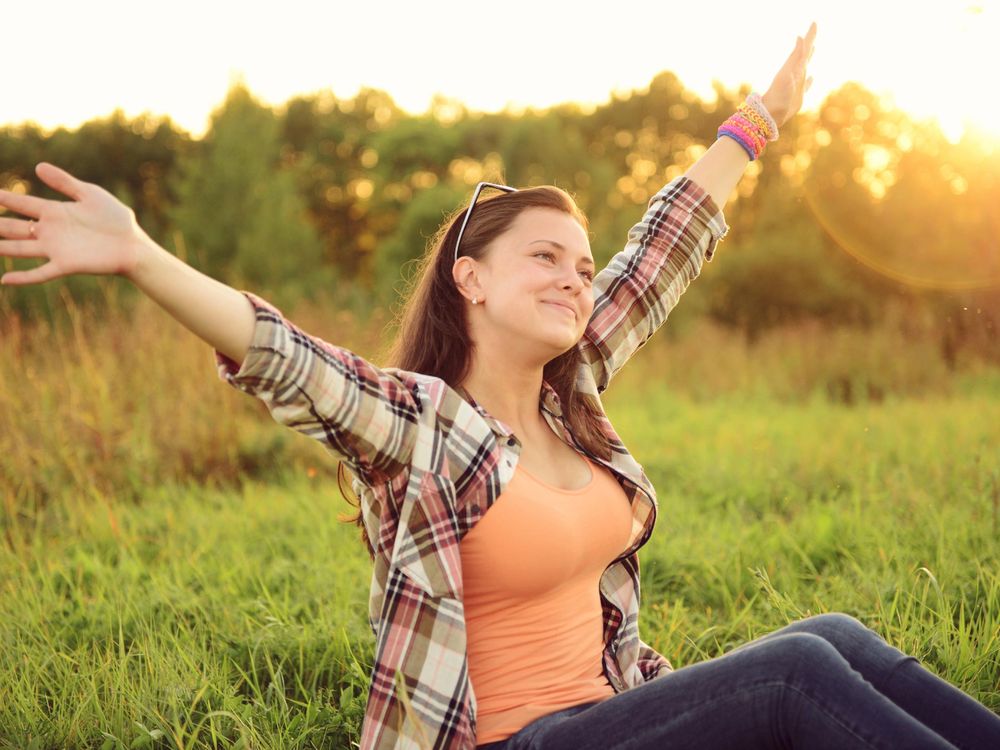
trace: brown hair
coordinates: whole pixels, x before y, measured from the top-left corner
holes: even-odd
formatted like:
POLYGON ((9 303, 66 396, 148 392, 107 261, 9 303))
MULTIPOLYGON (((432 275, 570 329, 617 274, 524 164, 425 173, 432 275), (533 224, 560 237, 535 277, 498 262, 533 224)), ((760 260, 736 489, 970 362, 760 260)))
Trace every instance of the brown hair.
MULTIPOLYGON (((455 243, 467 206, 463 206, 448 217, 431 240, 410 284, 406 299, 398 318, 399 328, 388 357, 388 366, 438 377, 454 388, 463 381, 471 368, 473 347, 467 324, 465 299, 459 292, 452 275, 455 243)), ((590 223, 569 193, 555 186, 545 185, 483 198, 477 202, 462 237, 462 254, 478 260, 484 258, 492 241, 507 230, 522 211, 531 208, 549 208, 569 213, 587 232, 590 223)), ((588 451, 604 459, 610 459, 611 449, 601 429, 602 412, 593 398, 575 391, 576 373, 581 361, 580 349, 574 347, 546 363, 542 376, 558 394, 564 417, 577 440, 588 451)), ((360 511, 344 522, 355 522, 361 529, 361 537, 373 560, 375 552, 365 531, 359 504, 347 501, 360 511)), ((345 498, 350 498, 344 487, 345 465, 342 461, 338 469, 338 483, 345 498)))

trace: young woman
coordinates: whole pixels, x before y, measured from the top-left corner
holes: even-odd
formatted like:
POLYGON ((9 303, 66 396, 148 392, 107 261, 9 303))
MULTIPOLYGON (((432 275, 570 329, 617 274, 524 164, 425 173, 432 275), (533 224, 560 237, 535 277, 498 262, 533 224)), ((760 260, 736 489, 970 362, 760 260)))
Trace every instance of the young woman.
POLYGON ((42 181, 74 200, 62 203, 0 191, 0 203, 31 219, 0 218, 0 255, 48 258, 40 268, 4 274, 3 284, 39 283, 73 273, 122 274, 213 348, 220 378, 265 402, 275 420, 322 442, 349 466, 360 502, 363 537, 374 563, 368 615, 377 642, 360 748, 498 749, 546 748, 974 748, 1000 747, 1000 718, 847 615, 825 614, 799 621, 711 660, 677 669, 638 637, 639 548, 650 538, 657 512, 654 488, 609 423, 599 400, 613 376, 662 323, 728 229, 720 210, 747 165, 801 106, 816 27, 811 25, 762 98, 753 94, 719 130, 720 137, 693 167, 661 189, 607 268, 595 275, 585 219, 568 194, 554 187, 510 188, 477 203, 480 190, 439 231, 408 304, 392 366, 383 368, 296 328, 279 310, 251 292, 237 291, 192 269, 155 244, 137 225, 132 211, 101 189, 44 162, 36 168, 42 181))

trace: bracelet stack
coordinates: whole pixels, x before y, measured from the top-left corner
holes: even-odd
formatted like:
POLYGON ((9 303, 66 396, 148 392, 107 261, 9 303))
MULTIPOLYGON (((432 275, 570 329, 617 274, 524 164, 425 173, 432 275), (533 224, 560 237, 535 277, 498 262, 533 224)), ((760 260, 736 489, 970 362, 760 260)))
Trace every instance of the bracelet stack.
POLYGON ((737 141, 744 148, 752 162, 758 158, 768 142, 778 140, 778 127, 762 102, 759 94, 753 92, 719 128, 717 132, 717 137, 727 136, 737 141))

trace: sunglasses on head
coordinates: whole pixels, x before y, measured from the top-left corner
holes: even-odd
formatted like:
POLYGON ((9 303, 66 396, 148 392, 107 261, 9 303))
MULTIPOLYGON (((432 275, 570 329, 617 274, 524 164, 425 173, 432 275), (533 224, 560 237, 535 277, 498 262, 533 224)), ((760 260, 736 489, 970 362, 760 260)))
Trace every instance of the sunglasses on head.
POLYGON ((484 187, 490 187, 507 192, 517 192, 517 189, 509 186, 486 182, 479 182, 475 190, 472 199, 465 213, 455 245, 455 260, 458 260, 460 243, 471 214, 480 194, 484 187))

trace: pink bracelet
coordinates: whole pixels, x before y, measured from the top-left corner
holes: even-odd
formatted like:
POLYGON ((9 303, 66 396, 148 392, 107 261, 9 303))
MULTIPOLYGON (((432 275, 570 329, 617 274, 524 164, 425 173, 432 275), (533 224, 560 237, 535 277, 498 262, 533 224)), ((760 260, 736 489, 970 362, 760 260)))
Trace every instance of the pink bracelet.
POLYGON ((737 141, 747 153, 751 161, 757 160, 769 141, 777 140, 778 135, 777 126, 756 92, 753 92, 719 128, 716 137, 729 137, 737 141))
POLYGON ((759 153, 766 145, 766 139, 764 135, 761 131, 758 124, 746 117, 743 113, 738 112, 733 116, 731 125, 741 131, 745 136, 749 138, 754 147, 759 153))

